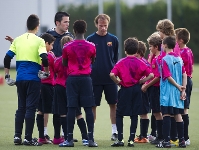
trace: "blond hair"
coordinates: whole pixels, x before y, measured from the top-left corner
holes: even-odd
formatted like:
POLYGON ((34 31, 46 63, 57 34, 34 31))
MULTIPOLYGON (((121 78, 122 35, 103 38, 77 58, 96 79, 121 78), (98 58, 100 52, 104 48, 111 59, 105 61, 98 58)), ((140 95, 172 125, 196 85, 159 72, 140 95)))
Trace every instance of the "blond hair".
POLYGON ((98 23, 99 18, 100 19, 103 20, 107 20, 109 24, 110 22, 110 17, 106 14, 99 14, 99 15, 95 17, 94 22, 96 26, 98 23))
POLYGON ((168 36, 174 36, 175 35, 174 28, 174 24, 168 19, 162 19, 164 20, 159 20, 156 26, 156 29, 161 32, 168 36))
POLYGON ((64 44, 65 44, 73 40, 73 38, 69 36, 63 36, 60 42, 61 44, 61 48, 63 48, 64 44))

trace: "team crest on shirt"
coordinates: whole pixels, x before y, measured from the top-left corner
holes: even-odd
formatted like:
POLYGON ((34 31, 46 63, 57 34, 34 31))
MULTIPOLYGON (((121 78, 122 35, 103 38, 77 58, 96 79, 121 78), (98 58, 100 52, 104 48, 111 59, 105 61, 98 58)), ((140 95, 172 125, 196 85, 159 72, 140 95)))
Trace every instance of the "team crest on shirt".
POLYGON ((112 46, 112 42, 107 42, 107 46, 112 46))

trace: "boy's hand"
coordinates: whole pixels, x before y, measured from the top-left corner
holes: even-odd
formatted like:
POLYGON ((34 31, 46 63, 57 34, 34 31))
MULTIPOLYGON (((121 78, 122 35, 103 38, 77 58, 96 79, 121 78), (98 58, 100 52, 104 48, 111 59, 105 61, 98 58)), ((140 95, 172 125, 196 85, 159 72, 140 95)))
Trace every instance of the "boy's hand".
POLYGON ((11 86, 15 85, 16 83, 16 81, 12 79, 11 79, 9 74, 6 74, 5 76, 5 80, 8 85, 11 86))
POLYGON ((142 91, 145 92, 146 92, 148 87, 145 85, 147 84, 143 84, 141 88, 142 91))
POLYGON ((186 100, 186 92, 184 90, 181 92, 180 99, 182 100, 186 100))

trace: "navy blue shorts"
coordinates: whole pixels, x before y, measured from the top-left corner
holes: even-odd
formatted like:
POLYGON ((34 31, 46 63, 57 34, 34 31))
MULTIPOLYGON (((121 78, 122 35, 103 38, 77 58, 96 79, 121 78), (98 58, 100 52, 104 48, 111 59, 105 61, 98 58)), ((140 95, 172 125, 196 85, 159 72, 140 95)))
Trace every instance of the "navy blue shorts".
POLYGON ((47 84, 41 84, 41 92, 39 104, 38 109, 38 111, 41 111, 43 113, 52 113, 52 105, 54 92, 54 88, 53 85, 47 84))
POLYGON ((186 91, 186 100, 184 102, 184 108, 189 109, 190 104, 190 100, 191 96, 193 83, 192 84, 192 79, 191 78, 187 76, 187 80, 186 91))
POLYGON ((184 109, 177 108, 170 106, 161 106, 161 109, 162 115, 168 114, 173 115, 184 114, 184 109))
POLYGON ((66 89, 67 97, 67 106, 70 107, 91 107, 95 106, 95 103, 93 93, 92 79, 91 78, 89 75, 81 75, 79 76, 69 76, 67 79, 67 85, 66 89))
POLYGON ((103 90, 104 92, 105 98, 108 104, 115 104, 117 103, 118 93, 118 88, 116 84, 109 84, 105 85, 93 85, 93 90, 95 101, 96 106, 100 106, 102 96, 103 90))
POLYGON ((124 116, 141 115, 143 114, 143 110, 142 112, 143 106, 143 102, 141 89, 141 85, 137 84, 131 87, 126 88, 122 86, 118 93, 118 100, 117 104, 116 115, 124 116))
POLYGON ((160 87, 158 86, 152 86, 148 88, 148 92, 150 105, 152 112, 153 113, 157 113, 161 112, 160 101, 160 87))
POLYGON ((142 93, 142 98, 143 102, 142 107, 142 114, 145 114, 150 113, 150 109, 151 111, 150 106, 148 92, 147 90, 145 93, 141 91, 142 93))

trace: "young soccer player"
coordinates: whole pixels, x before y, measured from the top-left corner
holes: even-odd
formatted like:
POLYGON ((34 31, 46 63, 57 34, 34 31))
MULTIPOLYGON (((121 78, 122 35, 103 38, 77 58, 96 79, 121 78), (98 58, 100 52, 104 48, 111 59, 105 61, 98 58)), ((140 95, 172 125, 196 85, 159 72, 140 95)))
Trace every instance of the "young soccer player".
POLYGON ((171 121, 170 116, 173 115, 176 121, 178 134, 179 143, 179 147, 185 148, 186 146, 184 139, 184 126, 181 114, 185 113, 184 112, 184 101, 186 97, 185 89, 187 80, 187 76, 184 68, 182 59, 175 53, 173 51, 174 46, 175 48, 176 41, 174 36, 168 36, 163 39, 163 48, 166 53, 166 56, 162 58, 161 65, 161 70, 160 91, 160 100, 161 110, 163 117, 163 133, 164 141, 160 142, 156 147, 161 148, 169 148, 171 147, 170 140, 170 135, 171 121))
POLYGON ((188 43, 190 39, 190 35, 189 31, 185 28, 179 28, 175 30, 177 43, 179 44, 180 48, 181 55, 184 65, 187 76, 186 96, 186 98, 184 102, 184 113, 182 116, 184 123, 184 136, 186 145, 190 145, 190 141, 188 132, 189 120, 188 110, 190 105, 190 101, 192 89, 192 77, 193 69, 194 59, 193 54, 190 48, 188 48, 186 44, 188 43))
POLYGON ((151 62, 151 67, 152 71, 154 74, 154 78, 150 81, 142 86, 142 91, 144 92, 148 91, 150 102, 150 106, 152 110, 153 115, 154 115, 156 120, 157 136, 155 140, 151 141, 151 144, 158 144, 163 139, 162 130, 163 119, 162 117, 160 105, 160 89, 159 80, 160 82, 159 66, 162 56, 163 55, 160 55, 162 39, 158 33, 154 33, 146 40, 148 41, 150 53, 154 56, 151 62))
MULTIPOLYGON (((45 130, 47 130, 47 126, 49 115, 49 113, 52 113, 52 105, 54 89, 54 63, 55 57, 53 52, 51 52, 55 39, 53 36, 47 33, 45 33, 40 37, 45 40, 46 49, 48 53, 48 61, 49 65, 50 75, 47 79, 41 80, 41 94, 38 109, 38 113, 36 118, 37 122, 37 125, 39 133, 39 137, 38 142, 45 144, 51 143, 50 138, 46 132, 45 130)), ((43 71, 43 68, 42 69, 43 71)))
POLYGON ((130 134, 128 142, 128 146, 133 147, 134 145, 135 131, 136 133, 138 115, 144 114, 143 113, 142 108, 143 102, 140 83, 143 83, 152 78, 153 78, 153 73, 152 75, 151 71, 147 65, 142 61, 138 58, 134 56, 137 53, 139 45, 138 40, 135 38, 129 38, 124 41, 124 49, 127 56, 119 61, 114 67, 111 71, 110 76, 111 78, 116 84, 121 86, 121 89, 119 91, 118 95, 119 95, 117 104, 116 115, 116 121, 118 132, 118 140, 110 146, 116 147, 120 146, 124 146, 123 135, 123 117, 126 116, 130 116, 131 120, 130 134), (140 79, 144 76, 146 76, 146 78, 142 79, 140 79))
POLYGON ((85 112, 86 116, 86 120, 88 129, 88 140, 89 138, 88 146, 91 147, 97 147, 98 145, 94 141, 93 135, 94 125, 94 118, 92 110, 92 107, 95 106, 95 102, 93 96, 92 81, 90 77, 91 72, 91 68, 90 66, 92 62, 93 64, 96 54, 96 49, 94 44, 85 40, 84 37, 85 31, 86 33, 87 23, 83 20, 76 20, 73 25, 74 35, 75 33, 75 39, 64 47, 62 57, 63 65, 68 67, 67 68, 68 76, 66 81, 67 85, 66 87, 67 99, 68 112, 67 115, 68 131, 68 135, 67 139, 64 143, 65 148, 66 147, 74 147, 73 138, 73 133, 76 113, 76 108, 79 107, 84 107, 85 112))
POLYGON ((44 40, 39 37, 35 35, 38 31, 39 27, 39 19, 37 15, 32 14, 28 17, 27 22, 27 27, 28 31, 20 36, 14 39, 10 47, 10 49, 6 54, 4 61, 5 79, 8 85, 12 86, 16 84, 17 88, 18 100, 18 108, 15 115, 15 126, 14 145, 18 145, 22 144, 21 136, 23 127, 24 119, 25 121, 25 136, 23 144, 30 146, 39 146, 43 145, 37 141, 38 140, 32 137, 35 119, 35 114, 37 106, 39 101, 40 91, 40 78, 44 79, 48 78, 49 74, 48 63, 48 59, 44 40), (10 78, 9 72, 10 66, 10 61, 16 54, 16 65, 17 73, 16 82, 10 78), (41 59, 42 57, 42 63, 45 71, 38 73, 41 68, 41 59))

